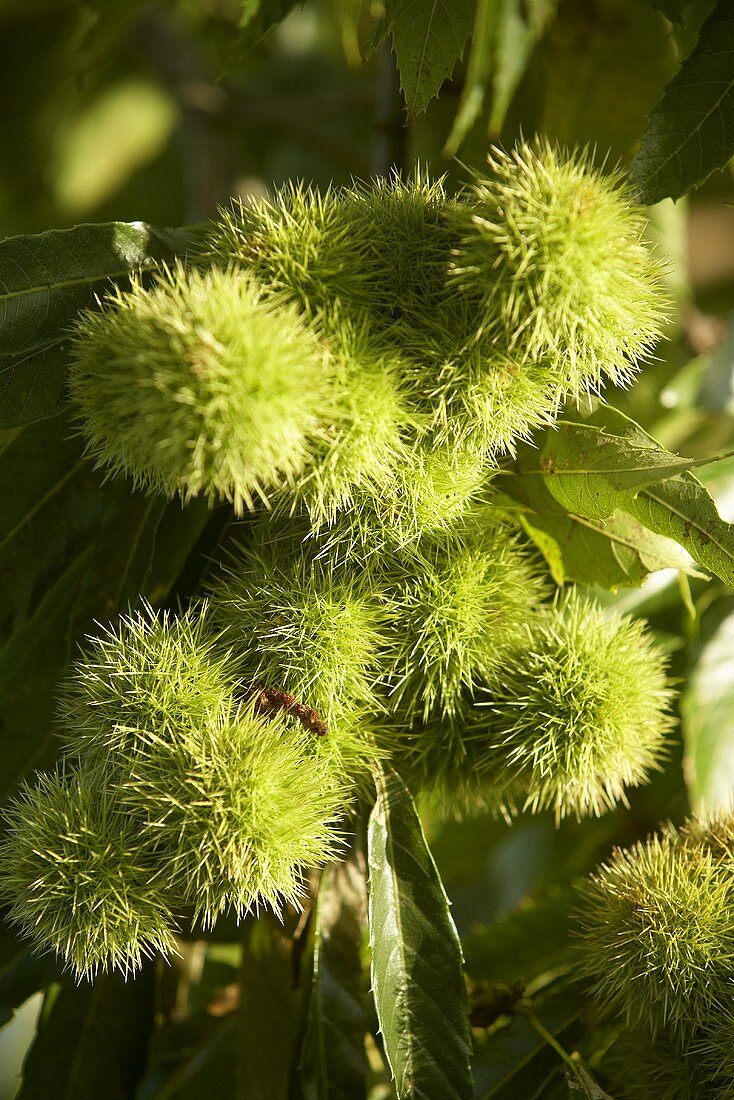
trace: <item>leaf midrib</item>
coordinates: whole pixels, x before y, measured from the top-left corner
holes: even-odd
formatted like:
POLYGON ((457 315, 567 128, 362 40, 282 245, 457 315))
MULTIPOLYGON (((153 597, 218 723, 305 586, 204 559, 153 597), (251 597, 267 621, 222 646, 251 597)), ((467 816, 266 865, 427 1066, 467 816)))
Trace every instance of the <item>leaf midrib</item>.
POLYGON ((80 459, 40 498, 32 508, 27 511, 24 515, 0 542, 0 552, 2 552, 5 548, 28 523, 32 521, 38 513, 42 510, 87 463, 85 459, 80 459))
MULTIPOLYGON (((395 897, 399 897, 395 872, 395 847, 393 842, 391 825, 392 819, 389 801, 387 797, 387 781, 384 773, 380 772, 381 793, 384 810, 386 841, 389 854, 390 870, 390 877, 395 897)), ((404 1005, 410 1006, 412 1002, 410 996, 410 983, 407 979, 407 967, 403 943, 403 929, 400 905, 396 904, 394 908, 395 919, 398 930, 398 940, 401 971, 403 981, 404 1005)), ((407 1060, 408 1084, 412 1088, 414 1081, 414 1037, 410 1022, 412 1014, 408 1006, 407 1024, 405 1034, 409 1041, 408 1047, 409 1053, 407 1060)), ((395 1071, 393 1066, 393 1076, 395 1071)))
POLYGON ((420 87, 427 52, 429 36, 431 35, 433 23, 439 0, 433 0, 433 3, 430 16, 426 26, 426 32, 423 38, 423 45, 419 63, 416 69, 414 93, 408 108, 409 112, 413 114, 418 97, 418 91, 420 87))
POLYGON ((666 510, 672 513, 684 522, 688 524, 705 537, 706 541, 711 543, 717 547, 728 560, 734 562, 734 554, 695 520, 686 515, 669 503, 655 495, 651 490, 643 490, 640 495, 648 496, 652 500, 666 510))
MULTIPOLYGON (((139 263, 132 264, 119 270, 107 271, 74 279, 54 280, 34 286, 25 288, 15 291, 0 293, 0 305, 7 301, 22 297, 45 292, 49 293, 54 290, 90 284, 108 279, 118 279, 128 275, 133 271, 143 267, 147 270, 160 268, 165 262, 142 258, 139 263)), ((0 320, 6 320, 5 315, 0 320)))

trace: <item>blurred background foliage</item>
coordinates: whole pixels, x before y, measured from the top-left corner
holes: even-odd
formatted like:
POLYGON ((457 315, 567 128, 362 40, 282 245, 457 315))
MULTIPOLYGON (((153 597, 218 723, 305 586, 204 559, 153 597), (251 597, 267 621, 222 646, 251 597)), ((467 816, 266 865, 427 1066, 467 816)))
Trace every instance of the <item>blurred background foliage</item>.
MULTIPOLYGON (((650 112, 712 8, 711 0, 505 0, 497 5, 486 49, 467 50, 432 100, 404 127, 390 42, 377 46, 380 26, 401 7, 353 0, 309 0, 305 3, 205 0, 150 4, 137 0, 0 0, 0 235, 29 234, 90 222, 121 220, 176 226, 201 223, 233 196, 258 195, 294 177, 322 186, 367 177, 398 156, 406 169, 420 161, 455 184, 483 163, 488 143, 539 131, 570 144, 590 144, 602 162, 629 164, 650 112)), ((616 845, 630 843, 666 819, 727 803, 734 787, 734 595, 715 579, 684 579, 665 569, 635 588, 599 593, 601 599, 647 618, 668 646, 682 693, 682 732, 664 770, 625 807, 599 819, 555 825, 550 816, 522 817, 512 826, 480 816, 460 823, 426 816, 430 839, 464 944, 474 1008, 477 1097, 568 1097, 562 1064, 524 1021, 491 1007, 496 983, 528 982, 544 1023, 569 1049, 579 1044, 593 1069, 613 1037, 583 1024, 581 1001, 568 983, 570 886, 616 845)), ((295 916, 284 928, 265 921, 244 931, 252 939, 243 962, 241 933, 222 922, 209 942, 191 939, 174 967, 127 987, 113 977, 79 988, 60 980, 53 961, 35 959, 5 930, 0 943, 0 1012, 6 1020, 22 1005, 16 1025, 0 1035, 1 1096, 15 1096, 20 1060, 38 1020, 20 1097, 139 1097, 143 1100, 260 1095, 254 1066, 265 1048, 284 1069, 279 1096, 298 1095, 293 1076, 302 1029, 303 972, 310 949, 308 925, 295 916), (270 992, 262 997, 243 967, 257 956, 270 992), (140 1000, 125 1018, 136 1027, 121 1027, 119 1005, 140 1000), (114 1012, 112 1049, 104 1019, 114 1012)), ((675 309, 667 338, 632 391, 608 396, 668 448, 697 457, 734 448, 734 184, 728 167, 677 203, 665 199, 650 211, 650 234, 669 262, 669 291, 675 309)), ((700 472, 724 518, 734 522, 734 458, 700 472)), ((371 1100, 391 1096, 374 1021, 368 1046, 371 1100)))

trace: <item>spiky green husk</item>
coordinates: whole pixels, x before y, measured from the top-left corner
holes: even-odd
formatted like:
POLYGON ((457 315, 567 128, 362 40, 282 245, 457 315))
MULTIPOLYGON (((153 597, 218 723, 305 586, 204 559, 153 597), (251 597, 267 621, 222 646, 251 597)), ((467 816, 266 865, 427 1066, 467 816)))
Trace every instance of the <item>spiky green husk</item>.
POLYGON ((544 365, 526 363, 517 355, 503 349, 498 339, 486 338, 482 340, 471 339, 450 357, 443 356, 428 344, 419 363, 406 356, 406 365, 416 392, 415 403, 427 418, 427 434, 436 446, 467 448, 482 456, 487 470, 496 467, 499 456, 514 453, 519 442, 530 438, 532 431, 552 421, 558 409, 561 393, 552 375, 544 365))
POLYGON ((239 270, 187 270, 178 264, 172 271, 156 276, 151 290, 135 279, 129 292, 114 291, 102 311, 83 314, 74 339, 70 386, 90 452, 100 464, 130 476, 137 485, 167 494, 230 500, 238 513, 300 473, 324 422, 334 411, 326 356, 320 342, 291 305, 264 297, 252 276, 239 270))
POLYGON ((225 211, 211 238, 212 253, 224 263, 233 259, 254 271, 270 292, 287 294, 320 326, 336 335, 346 319, 364 328, 383 354, 401 356, 415 407, 424 414, 436 445, 472 445, 491 463, 553 416, 566 396, 598 388, 605 377, 621 384, 629 380, 659 335, 663 309, 659 266, 641 241, 643 219, 625 196, 618 174, 602 175, 584 153, 567 153, 546 142, 518 146, 511 156, 496 149, 490 158, 491 177, 478 180, 457 199, 447 197, 442 180, 432 181, 419 170, 405 180, 397 176, 320 195, 308 188, 287 186, 271 200, 225 211))
POLYGON ((627 384, 658 339, 665 310, 660 266, 642 242, 643 218, 622 188, 619 173, 601 174, 585 152, 568 152, 543 139, 517 145, 511 154, 494 149, 488 159, 489 177, 476 179, 471 187, 467 226, 451 271, 458 291, 474 297, 481 307, 478 330, 510 339, 510 350, 529 363, 548 362, 562 389, 574 395, 597 389, 606 378, 619 385, 627 384))
POLYGON ((379 588, 352 570, 335 568, 328 556, 317 556, 318 543, 299 543, 296 533, 263 522, 254 534, 252 544, 229 564, 224 578, 213 591, 214 611, 237 660, 243 677, 252 682, 282 688, 304 704, 314 708, 325 721, 330 732, 318 751, 335 754, 349 773, 364 771, 375 755, 364 716, 380 708, 373 688, 385 643, 385 611, 379 588))
POLYGON ((483 456, 472 449, 445 447, 416 449, 411 465, 401 472, 388 517, 400 543, 410 542, 422 536, 449 535, 468 514, 473 504, 479 500, 488 483, 488 472, 483 456))
POLYGON ((557 816, 601 814, 625 799, 625 789, 644 783, 663 757, 671 720, 668 710, 672 694, 666 682, 665 659, 640 622, 601 612, 586 596, 573 592, 534 624, 523 643, 508 653, 497 675, 488 681, 487 700, 473 708, 466 745, 476 773, 496 784, 504 775, 514 792, 525 792, 525 807, 535 811, 551 808, 557 816))
POLYGON ((581 927, 580 958, 583 972, 591 979, 593 994, 604 1009, 621 1014, 630 1026, 643 1023, 655 1034, 668 1027, 677 1038, 684 1038, 713 1020, 723 1019, 731 1002, 731 991, 734 980, 734 929, 731 918, 734 901, 734 875, 710 849, 682 843, 678 832, 670 826, 660 834, 627 850, 616 850, 608 863, 602 865, 586 884, 577 918, 581 927))
POLYGON ((155 845, 172 897, 194 907, 196 918, 210 928, 222 912, 232 910, 239 917, 265 904, 278 912, 286 902, 299 904, 305 867, 320 865, 336 855, 339 846, 335 826, 348 806, 350 797, 330 755, 313 751, 314 735, 283 713, 259 714, 253 700, 229 714, 188 729, 149 738, 148 751, 131 762, 128 778, 118 786, 120 796, 155 845))
POLYGON ((406 329, 420 338, 427 328, 439 333, 436 315, 446 300, 446 278, 453 247, 456 243, 458 221, 455 202, 447 197, 443 179, 433 180, 418 167, 405 181, 397 173, 387 178, 378 177, 368 185, 355 185, 342 193, 343 217, 346 226, 345 245, 349 252, 345 259, 362 273, 362 282, 352 299, 356 308, 369 318, 375 330, 398 347, 405 345, 406 329))
POLYGON ((730 1016, 712 1021, 712 1035, 703 1034, 683 1043, 666 1034, 654 1037, 644 1028, 624 1033, 614 1045, 609 1062, 613 1096, 630 1100, 729 1100, 734 1092, 734 1026, 730 1016))
POLYGON ((399 468, 396 475, 380 497, 360 493, 355 500, 355 507, 343 513, 323 535, 323 542, 334 559, 344 562, 359 560, 366 564, 416 546, 422 537, 447 538, 464 522, 487 489, 489 475, 484 457, 473 450, 447 447, 435 448, 419 444, 411 452, 409 461, 399 468))
MULTIPOLYGON (((96 641, 66 690, 63 709, 70 749, 85 757, 85 775, 106 784, 102 805, 125 804, 121 845, 134 821, 139 852, 154 853, 176 903, 192 904, 207 927, 222 912, 297 901, 303 868, 334 855, 334 824, 347 805, 343 785, 361 781, 380 752, 450 795, 477 797, 507 814, 522 805, 578 814, 605 810, 657 763, 668 722, 663 663, 637 625, 606 619, 575 597, 527 633, 542 595, 535 573, 512 541, 491 525, 479 538, 476 507, 498 458, 555 414, 563 397, 629 377, 656 336, 660 303, 656 267, 639 242, 641 222, 618 188, 578 156, 566 160, 548 144, 493 159, 494 176, 455 201, 421 175, 321 195, 303 188, 286 188, 272 200, 225 214, 210 243, 223 269, 164 272, 147 291, 139 280, 81 322, 71 383, 95 457, 148 488, 232 500, 238 512, 272 496, 278 504, 275 524, 256 523, 251 548, 233 564, 215 599, 223 640, 195 612, 178 622, 142 615, 96 641), (256 685, 283 690, 320 713, 329 728, 325 738, 272 706, 256 685), (489 707, 474 707, 470 697, 480 685, 492 690, 489 707), (284 514, 298 517, 281 537, 284 514)), ((142 953, 131 930, 129 948, 92 947, 91 966, 137 966, 142 953)), ((115 895, 112 917, 121 928, 127 911, 115 895)), ((154 951, 165 933, 143 940, 154 951)), ((78 971, 83 957, 64 950, 78 971)))
POLYGON ((341 194, 330 188, 323 194, 307 185, 288 183, 270 199, 260 199, 250 204, 235 202, 230 209, 221 210, 219 221, 212 230, 209 241, 211 255, 225 267, 234 261, 251 271, 269 291, 286 295, 312 319, 329 314, 336 300, 345 299, 349 308, 363 280, 360 264, 345 264, 346 239, 348 230, 343 215, 341 194))
POLYGON ((434 322, 435 307, 443 296, 445 278, 455 234, 442 181, 432 181, 419 171, 405 182, 398 176, 336 191, 330 189, 323 196, 309 186, 287 184, 269 200, 260 200, 250 205, 239 204, 220 212, 220 221, 210 236, 211 254, 225 265, 234 260, 253 271, 271 291, 286 293, 312 317, 328 315, 337 303, 343 315, 359 323, 367 321, 373 332, 384 337, 405 319, 415 323, 434 322))
MULTIPOLYGON (((403 717, 407 725, 434 717, 450 720, 458 716, 464 696, 473 691, 477 684, 498 675, 506 653, 523 633, 528 620, 534 616, 543 588, 529 560, 520 552, 508 530, 495 524, 481 529, 467 526, 461 539, 436 541, 423 539, 412 551, 394 557, 387 571, 390 579, 389 603, 393 642, 385 674, 385 687, 389 695, 391 711, 403 717)), ((436 759, 434 768, 441 770, 436 759)))
MULTIPOLYGON (((360 501, 379 501, 402 467, 410 461, 412 446, 419 428, 419 419, 410 402, 399 356, 378 351, 366 325, 331 317, 328 342, 335 369, 336 414, 323 441, 318 447, 311 465, 295 487, 296 500, 305 502, 315 531, 332 526, 341 514, 352 509, 360 501)), ((290 494, 285 505, 293 507, 290 494)))
POLYGON ((692 819, 685 822, 681 829, 681 837, 685 843, 695 847, 702 847, 712 852, 724 865, 729 867, 734 874, 734 818, 731 813, 721 811, 704 820, 692 819))
POLYGON ((470 692, 460 698, 452 717, 444 717, 437 713, 425 720, 414 718, 407 722, 400 710, 381 721, 377 729, 377 744, 392 755, 392 763, 400 772, 412 791, 420 794, 425 803, 438 818, 468 817, 480 813, 503 819, 508 825, 522 808, 526 794, 508 773, 500 771, 490 774, 477 770, 473 751, 471 722, 472 702, 470 692))
POLYGON ((105 770, 114 772, 119 765, 126 766, 134 756, 147 751, 147 731, 169 731, 174 735, 228 712, 233 692, 238 688, 234 667, 210 623, 206 608, 193 608, 177 619, 166 613, 158 615, 146 606, 91 639, 83 659, 77 662, 62 689, 59 709, 69 752, 105 770))
POLYGON ((140 846, 137 823, 122 811, 108 792, 83 770, 77 773, 40 776, 35 787, 25 785, 5 814, 8 831, 0 850, 2 898, 10 904, 10 918, 42 949, 54 949, 77 977, 94 977, 99 970, 119 969, 126 975, 139 969, 145 957, 175 951, 172 914, 163 902, 159 871, 151 853, 140 846))

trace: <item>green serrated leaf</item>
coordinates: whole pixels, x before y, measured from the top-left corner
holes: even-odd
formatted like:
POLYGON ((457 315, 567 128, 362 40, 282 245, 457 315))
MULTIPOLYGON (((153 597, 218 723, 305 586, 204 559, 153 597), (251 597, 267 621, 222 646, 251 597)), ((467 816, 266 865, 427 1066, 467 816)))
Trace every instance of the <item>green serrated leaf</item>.
POLYGON ((730 587, 734 588, 734 525, 722 520, 712 499, 704 485, 693 474, 685 473, 643 491, 625 504, 624 509, 648 529, 673 540, 688 551, 695 561, 715 575, 730 587))
POLYGON ((499 133, 513 95, 525 71, 533 48, 550 22, 556 10, 557 0, 530 0, 529 4, 520 0, 478 0, 471 46, 458 112, 444 150, 444 155, 455 155, 468 131, 480 115, 488 89, 492 92, 489 131, 493 136, 499 133))
POLYGON ((402 780, 392 771, 376 773, 377 799, 370 817, 368 836, 370 942, 372 951, 372 984, 383 1044, 392 1071, 399 1100, 468 1100, 473 1094, 471 1075, 467 996, 463 974, 460 942, 449 911, 449 904, 410 795, 402 780))
POLYGON ((197 231, 157 228, 140 223, 115 223, 84 225, 68 230, 55 230, 36 235, 12 237, 0 242, 0 429, 24 425, 52 414, 61 397, 68 360, 68 336, 73 319, 80 309, 93 305, 95 294, 102 294, 111 282, 126 278, 133 270, 153 268, 195 248, 197 231))
POLYGON ((705 487, 688 471, 691 465, 708 465, 713 459, 691 461, 669 453, 632 420, 611 406, 601 405, 577 422, 563 420, 540 436, 537 448, 521 447, 514 469, 496 482, 501 491, 494 496, 496 505, 517 513, 521 524, 542 552, 557 584, 571 580, 614 590, 621 585, 638 586, 650 572, 670 567, 694 574, 689 557, 730 584, 734 578, 734 526, 722 521, 705 487))
POLYGON ((660 445, 632 420, 610 406, 601 405, 577 420, 562 419, 536 439, 536 446, 523 446, 518 452, 512 475, 502 477, 500 488, 506 494, 532 508, 542 502, 541 511, 552 510, 554 500, 558 511, 604 521, 642 489, 697 466, 710 464, 714 459, 694 460, 673 455, 660 445))
POLYGON ((103 1097, 107 1100, 132 1100, 145 1069, 148 1047, 154 1020, 154 967, 149 963, 136 978, 125 981, 119 974, 100 975, 93 984, 86 982, 76 985, 68 981, 52 985, 46 994, 37 1027, 37 1034, 26 1058, 18 1100, 38 1100, 42 1097, 70 1100, 89 1100, 93 1097, 103 1097))
POLYGON ((444 155, 452 156, 457 153, 466 135, 482 111, 493 63, 503 6, 495 0, 477 0, 471 47, 458 110, 444 150, 444 155))
POLYGON ((504 0, 498 35, 494 75, 492 81, 492 104, 489 122, 489 135, 496 137, 500 132, 513 96, 526 70, 533 49, 554 16, 558 0, 504 0))
POLYGON ((729 0, 718 0, 712 13, 702 26, 695 46, 683 62, 678 72, 666 86, 660 100, 652 110, 648 125, 632 164, 630 180, 642 203, 653 204, 667 197, 677 199, 701 183, 714 171, 723 167, 734 154, 734 67, 730 61, 734 52, 734 11, 729 0))
POLYGON ((374 21, 366 42, 363 53, 365 61, 369 60, 374 53, 384 42, 389 32, 398 0, 372 0, 368 6, 368 10, 374 21))
POLYGON ((390 26, 390 31, 396 56, 409 121, 425 109, 430 101, 437 95, 444 80, 450 77, 472 31, 474 12, 474 0, 396 0, 390 26))
POLYGON ((686 687, 681 706, 685 751, 684 771, 693 811, 706 816, 721 811, 729 812, 734 805, 734 613, 729 613, 720 623, 701 648, 686 687))
POLYGON ((592 520, 586 517, 549 512, 537 514, 526 511, 519 516, 522 526, 544 556, 556 585, 573 582, 615 591, 620 587, 638 587, 650 573, 669 567, 691 573, 690 561, 677 544, 650 531, 630 515, 621 510, 605 520, 592 520))
POLYGON ((308 1023, 302 1055, 301 1074, 305 1100, 359 1100, 366 1095, 367 1063, 365 1049, 365 1035, 367 1030, 361 960, 362 933, 366 923, 366 871, 363 858, 353 851, 349 860, 328 866, 321 874, 315 920, 314 964, 308 1023))
POLYGON ((513 106, 513 122, 527 128, 531 118, 533 129, 569 145, 589 145, 611 164, 621 159, 627 164, 642 133, 645 113, 659 97, 661 89, 675 70, 674 52, 668 26, 643 0, 563 0, 535 52, 530 77, 518 90, 517 112, 513 106))

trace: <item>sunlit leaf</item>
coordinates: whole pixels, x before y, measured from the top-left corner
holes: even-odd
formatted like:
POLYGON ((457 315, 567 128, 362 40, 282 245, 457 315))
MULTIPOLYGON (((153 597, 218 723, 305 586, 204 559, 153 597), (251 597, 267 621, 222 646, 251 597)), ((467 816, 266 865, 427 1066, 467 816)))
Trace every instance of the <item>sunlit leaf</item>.
POLYGON ((280 22, 298 3, 302 5, 303 0, 241 0, 241 12, 239 24, 240 30, 240 47, 248 48, 257 43, 272 26, 280 22))
POLYGON ((730 586, 734 588, 734 526, 721 519, 715 504, 707 490, 696 477, 688 472, 640 492, 637 497, 625 503, 624 509, 652 531, 673 540, 686 549, 697 562, 730 586))
POLYGON ((632 420, 610 406, 602 405, 577 420, 564 418, 537 438, 534 446, 521 447, 511 476, 503 476, 498 486, 502 492, 532 507, 541 498, 546 506, 553 500, 559 510, 599 520, 605 520, 642 489, 696 466, 711 463, 711 459, 695 460, 674 455, 663 448, 632 420))
POLYGON ((399 1100, 468 1100, 472 1095, 468 1010, 459 939, 449 911, 449 904, 408 790, 395 772, 377 775, 377 799, 370 818, 368 843, 370 880, 369 911, 373 991, 385 1051, 391 1068, 399 1100))
POLYGON ((731 809, 734 804, 734 613, 729 613, 720 623, 714 632, 702 645, 682 699, 682 712, 685 747, 685 774, 693 808, 699 814, 709 814, 731 809))

